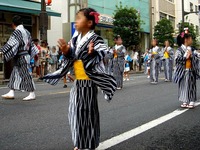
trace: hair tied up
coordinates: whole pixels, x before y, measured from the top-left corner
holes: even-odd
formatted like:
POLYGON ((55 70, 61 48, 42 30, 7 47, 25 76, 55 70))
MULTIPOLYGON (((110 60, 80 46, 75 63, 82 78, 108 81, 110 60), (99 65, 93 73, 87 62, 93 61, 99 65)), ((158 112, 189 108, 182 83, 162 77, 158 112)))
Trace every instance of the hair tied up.
POLYGON ((90 11, 89 15, 94 16, 95 20, 95 23, 98 24, 99 22, 99 15, 101 15, 97 12, 93 12, 95 11, 91 12, 90 11))

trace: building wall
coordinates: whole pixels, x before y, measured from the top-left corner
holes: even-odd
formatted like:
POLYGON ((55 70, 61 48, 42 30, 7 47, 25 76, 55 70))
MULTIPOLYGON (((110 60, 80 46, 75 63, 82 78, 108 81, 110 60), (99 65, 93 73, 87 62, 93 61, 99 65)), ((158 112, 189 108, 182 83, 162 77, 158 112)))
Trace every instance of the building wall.
POLYGON ((170 19, 174 27, 176 26, 176 10, 175 10, 176 8, 174 0, 152 0, 151 2, 152 8, 151 7, 152 15, 151 13, 152 17, 152 36, 154 33, 154 27, 156 26, 157 22, 161 20, 163 18, 165 18, 170 19))
MULTIPOLYGON (((182 1, 180 0, 176 0, 176 25, 182 21, 182 1)), ((186 16, 185 17, 185 22, 189 22, 193 24, 197 27, 198 26, 199 28, 199 24, 198 15, 199 14, 193 13, 191 14, 190 14, 186 16)), ((190 12, 190 3, 194 4, 193 5, 193 10, 196 11, 195 8, 195 6, 198 7, 198 1, 196 0, 185 0, 184 3, 184 8, 186 12, 190 12)), ((178 29, 177 26, 176 29, 178 29)))
MULTIPOLYGON (((148 0, 131 0, 133 1, 127 0, 100 0, 96 1, 92 0, 88 0, 88 6, 93 8, 99 12, 101 14, 107 15, 109 16, 113 16, 114 12, 116 9, 116 5, 120 6, 120 3, 121 1, 123 6, 133 7, 140 12, 141 20, 145 21, 144 22, 144 25, 143 23, 142 27, 144 33, 141 34, 142 41, 141 42, 141 48, 143 51, 147 48, 149 47, 149 43, 150 25, 150 14, 149 16, 150 8, 150 1, 148 0)), ((110 40, 109 43, 111 43, 110 40)))
MULTIPOLYGON (((175 29, 175 33, 179 32, 178 31, 178 25, 181 21, 182 23, 182 0, 151 0, 152 2, 152 35, 154 32, 154 28, 158 21, 160 21, 162 17, 164 17, 171 20, 173 23, 175 29), (173 17, 176 20, 172 21, 173 17)), ((198 14, 194 13, 185 16, 185 22, 189 22, 193 24, 197 30, 198 28, 199 30, 199 25, 200 23, 198 14)), ((197 11, 196 10, 198 7, 198 2, 200 2, 199 0, 184 0, 184 9, 186 12, 190 12, 190 3, 194 4, 193 5, 193 11, 197 11)))
POLYGON ((55 46, 57 45, 57 41, 59 38, 63 38, 63 28, 62 24, 68 21, 68 17, 67 12, 68 8, 67 4, 67 0, 63 1, 65 0, 53 0, 51 6, 49 6, 51 9, 57 12, 61 13, 61 17, 49 17, 49 29, 47 33, 47 35, 48 43, 50 47, 55 46))
POLYGON ((149 0, 131 0, 133 1, 128 0, 100 0, 96 1, 92 0, 88 0, 88 6, 93 8, 98 11, 98 12, 102 14, 106 14, 112 16, 113 16, 114 12, 116 9, 116 5, 119 5, 121 1, 123 6, 133 7, 139 11, 141 16, 141 18, 144 22, 145 24, 142 25, 143 31, 149 33, 150 31, 150 22, 149 9, 150 4, 149 0))
MULTIPOLYGON (((63 37, 67 42, 70 38, 71 33, 71 29, 70 22, 73 22, 73 16, 75 16, 75 12, 71 10, 69 15, 68 10, 68 0, 55 0, 57 1, 52 1, 52 6, 51 4, 50 8, 62 14, 60 18, 55 17, 51 17, 50 31, 49 29, 48 32, 48 42, 50 46, 56 45, 57 43, 57 39, 63 37), (67 18, 70 17, 72 18, 67 18)), ((84 0, 84 4, 85 3, 87 2, 87 6, 95 9, 101 14, 102 14, 112 17, 116 8, 116 5, 119 5, 121 1, 124 7, 125 5, 136 8, 140 13, 141 17, 141 19, 146 23, 142 25, 142 27, 144 32, 146 33, 150 33, 150 27, 149 4, 150 6, 149 0, 136 0, 132 1, 128 0, 95 0, 84 0)), ((148 41, 145 35, 144 38, 145 44, 142 46, 146 47, 148 41)), ((74 0, 70 0, 71 3, 74 0)))

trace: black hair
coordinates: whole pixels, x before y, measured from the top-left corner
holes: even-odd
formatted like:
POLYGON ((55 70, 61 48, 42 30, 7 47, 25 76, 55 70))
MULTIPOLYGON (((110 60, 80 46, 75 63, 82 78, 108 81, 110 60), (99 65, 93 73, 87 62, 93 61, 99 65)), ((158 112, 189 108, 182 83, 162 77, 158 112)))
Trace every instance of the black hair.
POLYGON ((39 42, 39 39, 34 39, 31 41, 35 42, 39 42))
POLYGON ((181 33, 177 36, 177 42, 178 46, 182 46, 180 45, 184 44, 185 39, 187 39, 193 36, 189 33, 185 33, 183 32, 181 33))
POLYGON ((23 24, 21 16, 15 15, 12 19, 12 23, 16 26, 23 24))
POLYGON ((114 40, 117 40, 122 37, 120 35, 116 35, 114 38, 114 40))
POLYGON ((170 40, 166 39, 165 42, 169 42, 169 45, 171 43, 170 40))
POLYGON ((94 30, 96 25, 97 25, 95 21, 95 19, 94 15, 90 15, 91 12, 98 12, 92 8, 83 8, 81 9, 77 12, 78 15, 79 12, 83 12, 84 15, 87 19, 92 21, 93 23, 91 27, 92 30, 94 30))

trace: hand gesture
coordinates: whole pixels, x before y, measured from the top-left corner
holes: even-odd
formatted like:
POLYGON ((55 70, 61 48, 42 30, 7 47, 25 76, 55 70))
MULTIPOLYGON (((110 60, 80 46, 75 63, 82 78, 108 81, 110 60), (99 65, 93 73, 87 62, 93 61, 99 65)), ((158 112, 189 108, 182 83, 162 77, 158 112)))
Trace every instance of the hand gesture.
POLYGON ((193 51, 189 50, 188 49, 186 58, 189 59, 191 57, 192 53, 192 52, 193 51))
POLYGON ((90 41, 88 50, 88 54, 89 54, 93 53, 94 49, 94 42, 92 41, 90 41))
POLYGON ((68 43, 67 45, 64 39, 59 39, 58 42, 58 46, 65 56, 66 55, 68 54, 70 49, 70 45, 68 43))

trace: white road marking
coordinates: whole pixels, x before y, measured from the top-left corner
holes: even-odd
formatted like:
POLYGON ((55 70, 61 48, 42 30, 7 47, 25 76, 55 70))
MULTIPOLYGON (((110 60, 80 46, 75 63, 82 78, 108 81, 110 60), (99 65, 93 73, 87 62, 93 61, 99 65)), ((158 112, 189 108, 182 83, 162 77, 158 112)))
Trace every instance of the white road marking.
MULTIPOLYGON (((101 143, 97 149, 98 150, 104 150, 111 147, 123 142, 140 134, 157 126, 163 123, 180 115, 184 113, 190 109, 186 109, 180 110, 178 109, 166 115, 154 120, 140 126, 136 128, 121 134, 105 141, 101 143)), ((200 105, 200 102, 198 102, 197 101, 196 106, 200 105)))

